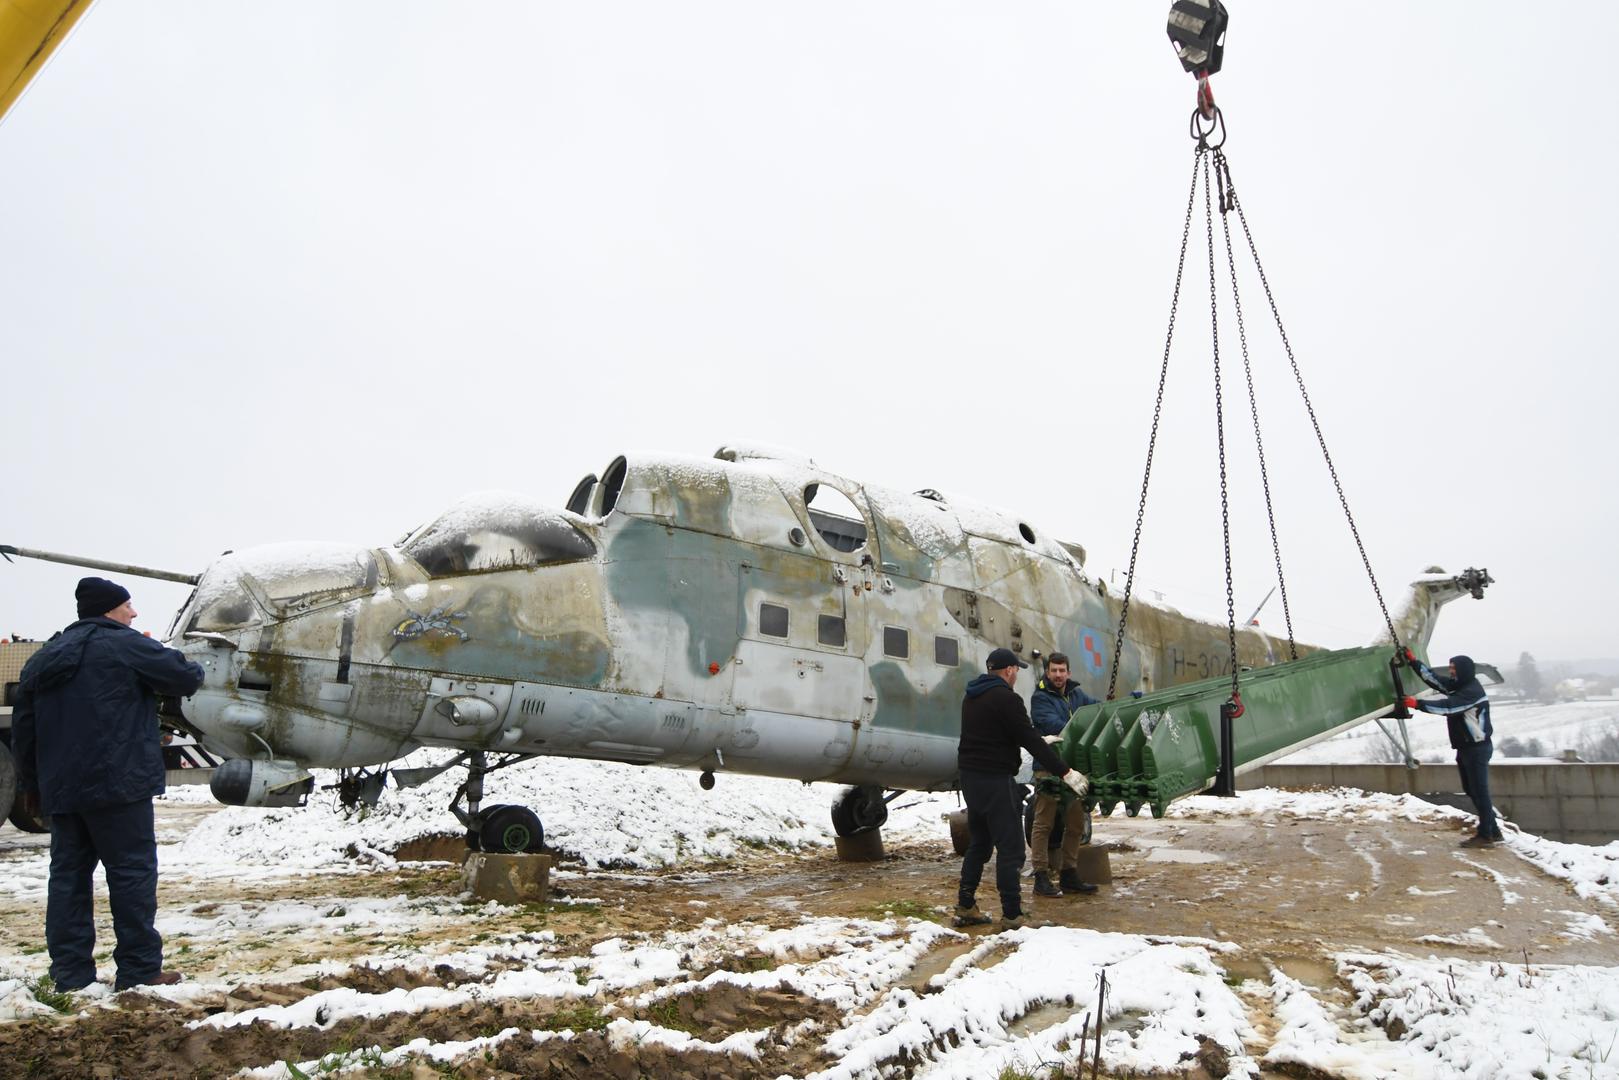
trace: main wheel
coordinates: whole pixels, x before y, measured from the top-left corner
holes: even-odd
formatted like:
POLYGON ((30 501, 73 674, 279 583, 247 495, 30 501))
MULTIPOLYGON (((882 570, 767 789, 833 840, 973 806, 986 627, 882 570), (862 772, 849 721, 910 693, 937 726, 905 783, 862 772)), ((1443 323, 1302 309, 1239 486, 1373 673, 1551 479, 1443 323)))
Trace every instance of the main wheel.
POLYGON ((543 846, 543 827, 539 818, 531 809, 517 805, 498 805, 484 815, 478 832, 481 849, 487 852, 514 854, 539 852, 543 846))
POLYGON ((882 788, 870 785, 845 788, 831 807, 832 822, 837 835, 846 837, 880 828, 888 818, 888 807, 883 798, 882 788))

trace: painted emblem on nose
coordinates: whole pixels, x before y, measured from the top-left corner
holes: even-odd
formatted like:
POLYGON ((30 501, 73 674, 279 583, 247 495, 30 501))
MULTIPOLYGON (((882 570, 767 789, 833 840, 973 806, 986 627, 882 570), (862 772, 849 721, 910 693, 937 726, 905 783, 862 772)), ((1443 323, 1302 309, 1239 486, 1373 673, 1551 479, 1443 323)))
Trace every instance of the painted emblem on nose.
POLYGON ((452 623, 468 616, 466 611, 449 612, 444 607, 435 607, 424 615, 407 610, 407 617, 399 622, 392 630, 393 637, 403 640, 410 640, 431 636, 454 637, 463 642, 471 639, 469 634, 452 623))
POLYGON ((1105 665, 1102 643, 1102 635, 1094 629, 1084 628, 1082 632, 1081 650, 1081 658, 1087 673, 1094 675, 1102 673, 1105 665))

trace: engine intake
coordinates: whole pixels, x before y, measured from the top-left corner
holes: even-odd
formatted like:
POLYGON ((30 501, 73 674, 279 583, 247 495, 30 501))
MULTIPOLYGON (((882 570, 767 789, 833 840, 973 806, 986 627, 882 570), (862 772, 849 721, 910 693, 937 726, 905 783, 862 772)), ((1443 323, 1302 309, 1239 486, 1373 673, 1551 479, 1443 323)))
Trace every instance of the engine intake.
POLYGON ((233 759, 224 762, 214 769, 209 788, 218 801, 229 805, 260 807, 301 807, 313 789, 315 777, 294 761, 233 759))

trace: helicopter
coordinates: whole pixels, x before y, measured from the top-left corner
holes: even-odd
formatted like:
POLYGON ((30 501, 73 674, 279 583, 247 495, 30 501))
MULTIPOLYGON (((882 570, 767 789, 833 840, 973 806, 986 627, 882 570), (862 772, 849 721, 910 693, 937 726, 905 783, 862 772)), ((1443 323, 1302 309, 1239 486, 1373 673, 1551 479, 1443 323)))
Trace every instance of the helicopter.
MULTIPOLYGON (((377 801, 388 778, 408 788, 456 767, 468 773, 449 806, 474 849, 539 851, 544 824, 530 807, 482 804, 486 774, 544 755, 697 770, 705 791, 727 772, 845 785, 830 808, 834 830, 844 837, 881 827, 897 793, 954 788, 961 696, 995 647, 1035 662, 1059 652, 1070 656, 1074 679, 1100 698, 1112 669, 1122 598, 1085 570, 1085 551, 1014 515, 931 489, 910 493, 853 481, 788 450, 732 444, 711 456, 624 455, 579 482, 561 509, 505 491, 471 494, 391 545, 371 548, 329 543, 273 544, 224 554, 196 576, 2 545, 0 552, 194 584, 164 639, 205 668, 205 684, 186 701, 163 700, 160 714, 224 760, 210 782, 219 801, 238 806, 302 806, 317 784, 313 769, 338 770, 337 794, 349 806, 377 801), (389 769, 391 763, 424 746, 458 751, 435 767, 389 769)), ((1136 600, 1117 657, 1119 687, 1144 692, 1231 673, 1227 627, 1136 600)), ((1485 570, 1449 576, 1435 567, 1416 581, 1395 619, 1402 642, 1425 648, 1441 605, 1491 583, 1485 570)), ((1277 663, 1279 641, 1250 624, 1237 634, 1237 663, 1245 669, 1277 663)))

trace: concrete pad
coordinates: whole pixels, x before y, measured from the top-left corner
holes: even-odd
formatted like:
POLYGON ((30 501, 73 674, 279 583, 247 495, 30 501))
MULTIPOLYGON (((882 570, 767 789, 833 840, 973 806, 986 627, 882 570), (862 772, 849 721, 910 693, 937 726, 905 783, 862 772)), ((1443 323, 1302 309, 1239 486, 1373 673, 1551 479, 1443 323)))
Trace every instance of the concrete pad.
POLYGON ((836 836, 835 841, 836 852, 840 861, 859 862, 881 861, 885 856, 880 829, 874 829, 852 836, 836 836))
POLYGON ((553 860, 551 856, 540 854, 502 854, 478 851, 469 853, 464 865, 463 884, 477 899, 511 905, 544 902, 549 896, 549 875, 553 860))

